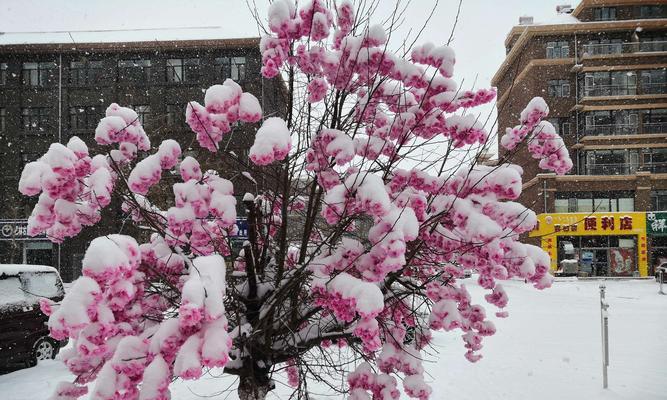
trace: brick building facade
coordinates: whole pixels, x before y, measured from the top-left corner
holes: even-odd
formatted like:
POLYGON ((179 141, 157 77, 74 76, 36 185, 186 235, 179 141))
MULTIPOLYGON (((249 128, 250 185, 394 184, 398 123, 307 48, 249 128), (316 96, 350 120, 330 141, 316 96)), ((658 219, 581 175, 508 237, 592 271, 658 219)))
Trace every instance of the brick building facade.
MULTIPOLYGON (((520 112, 533 96, 543 96, 551 108, 549 118, 564 139, 575 165, 571 172, 564 176, 542 173, 524 146, 515 152, 501 151, 501 155, 524 168, 524 191, 521 201, 537 212, 552 217, 542 222, 554 221, 554 215, 565 218, 569 214, 582 213, 596 219, 598 229, 575 233, 554 233, 556 226, 551 226, 551 234, 542 226, 539 235, 533 234, 533 240, 551 252, 553 269, 560 269, 562 259, 577 259, 586 273, 601 275, 649 274, 654 264, 667 257, 667 238, 653 235, 643 239, 639 234, 600 229, 601 218, 615 216, 616 227, 624 215, 636 215, 637 225, 646 224, 646 213, 667 209, 667 2, 658 0, 582 0, 575 9, 562 5, 553 23, 534 23, 530 17, 521 17, 521 24, 512 28, 505 41, 507 57, 493 78, 493 84, 498 87, 498 106, 499 126, 515 126, 520 112), (630 268, 615 271, 613 265, 620 249, 631 264, 630 268)), ((576 225, 585 221, 571 219, 567 226, 576 225)))
MULTIPOLYGON (((236 163, 230 163, 207 151, 202 151, 184 121, 185 107, 190 100, 202 102, 205 88, 231 77, 259 99, 266 115, 283 115, 284 91, 278 80, 265 80, 260 76, 261 60, 258 38, 234 39, 215 39, 219 33, 201 32, 187 33, 187 39, 168 39, 174 32, 140 32, 136 41, 131 32, 118 31, 103 33, 83 33, 37 34, 32 36, 5 34, 0 39, 0 158, 2 165, 0 176, 0 263, 32 263, 52 265, 58 268, 67 282, 80 274, 80 263, 88 242, 98 235, 123 231, 125 220, 117 205, 106 210, 102 222, 60 245, 54 245, 45 238, 30 238, 25 235, 26 220, 35 202, 17 193, 18 182, 23 166, 44 154, 52 142, 66 143, 72 135, 80 136, 90 147, 94 146, 94 131, 107 106, 112 103, 132 107, 138 114, 154 145, 167 137, 176 139, 187 154, 194 154, 204 169, 214 168, 226 177, 238 176, 240 169, 251 170, 247 157, 257 126, 240 125, 226 136, 221 145, 238 156, 236 163)), ((246 180, 237 178, 234 182, 238 193, 257 190, 246 180)), ((262 174, 254 176, 260 186, 262 174)))

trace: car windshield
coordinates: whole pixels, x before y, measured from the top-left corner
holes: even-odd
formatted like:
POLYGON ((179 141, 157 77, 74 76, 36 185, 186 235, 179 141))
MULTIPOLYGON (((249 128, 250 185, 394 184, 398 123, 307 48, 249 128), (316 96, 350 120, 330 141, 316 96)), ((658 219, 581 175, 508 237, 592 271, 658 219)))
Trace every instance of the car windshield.
POLYGON ((21 284, 18 277, 0 277, 0 307, 11 304, 15 304, 27 300, 21 287, 21 284))
POLYGON ((54 272, 37 272, 33 273, 22 273, 22 279, 24 283, 25 290, 30 297, 38 297, 55 298, 63 295, 63 289, 56 273, 54 272))

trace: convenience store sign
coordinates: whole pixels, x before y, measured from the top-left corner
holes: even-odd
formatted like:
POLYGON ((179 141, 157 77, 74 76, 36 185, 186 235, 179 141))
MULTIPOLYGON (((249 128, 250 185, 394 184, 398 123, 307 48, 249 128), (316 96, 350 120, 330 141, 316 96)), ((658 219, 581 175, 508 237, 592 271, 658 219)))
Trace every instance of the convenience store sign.
MULTIPOLYGON (((595 235, 612 235, 645 234, 647 227, 646 213, 637 212, 611 212, 607 213, 564 213, 542 214, 538 214, 538 224, 534 230, 528 235, 532 237, 554 235, 570 235, 574 236, 595 235)), ((667 235, 667 229, 664 234, 667 235)), ((667 212, 665 216, 667 219, 667 212)))
POLYGON ((667 212, 649 212, 646 217, 647 231, 647 235, 658 236, 667 236, 667 212))

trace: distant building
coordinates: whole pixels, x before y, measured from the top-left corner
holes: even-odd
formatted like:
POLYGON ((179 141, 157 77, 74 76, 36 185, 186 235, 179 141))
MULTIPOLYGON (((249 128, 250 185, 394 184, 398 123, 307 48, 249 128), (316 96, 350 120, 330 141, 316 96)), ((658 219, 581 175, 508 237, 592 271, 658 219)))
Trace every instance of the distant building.
MULTIPOLYGON (((176 139, 186 154, 195 154, 204 167, 216 167, 226 177, 238 176, 244 164, 248 164, 248 149, 253 143, 256 126, 239 126, 225 137, 222 146, 238 155, 240 162, 221 165, 220 156, 201 150, 184 121, 185 108, 188 101, 203 101, 204 89, 231 77, 259 99, 266 115, 282 114, 284 87, 278 84, 278 80, 264 80, 260 74, 261 62, 258 38, 223 39, 219 29, 125 31, 0 34, 0 159, 2 163, 0 174, 0 263, 30 263, 57 266, 66 282, 80 275, 80 265, 87 243, 98 235, 119 232, 125 221, 117 205, 106 210, 103 220, 98 226, 85 229, 79 236, 60 245, 54 245, 45 238, 31 238, 26 235, 26 220, 36 200, 19 195, 17 187, 23 166, 44 154, 52 142, 66 143, 73 134, 83 139, 90 147, 94 147, 94 131, 107 106, 114 102, 131 107, 136 111, 153 143, 168 137, 176 139)), ((243 179, 236 179, 237 191, 242 194, 256 189, 243 179)), ((262 175, 255 176, 261 186, 262 175)))
POLYGON ((594 275, 647 275, 656 263, 667 254, 667 230, 652 230, 653 221, 664 217, 655 211, 667 211, 667 2, 656 0, 582 0, 576 8, 559 6, 553 22, 540 23, 529 17, 521 17, 520 24, 512 28, 505 41, 507 57, 493 78, 493 84, 498 87, 499 127, 515 126, 521 111, 533 96, 543 96, 550 107, 549 118, 564 139, 575 165, 566 177, 543 173, 524 147, 515 152, 501 151, 500 157, 520 165, 524 170, 524 191, 521 201, 540 214, 540 229, 532 234, 534 240, 552 255, 552 268, 559 269, 561 260, 576 258, 584 271, 594 275))

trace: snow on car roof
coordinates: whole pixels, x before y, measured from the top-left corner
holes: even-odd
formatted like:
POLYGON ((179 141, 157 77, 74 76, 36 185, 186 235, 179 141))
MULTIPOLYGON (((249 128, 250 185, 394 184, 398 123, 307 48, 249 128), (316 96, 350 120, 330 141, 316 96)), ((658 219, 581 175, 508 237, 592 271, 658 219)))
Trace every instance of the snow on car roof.
POLYGON ((185 27, 181 28, 159 28, 92 30, 88 31, 81 30, 38 32, 0 32, 0 45, 47 44, 66 44, 73 45, 85 43, 120 43, 143 42, 182 41, 215 40, 229 40, 240 39, 236 37, 230 37, 230 32, 220 27, 185 27))
POLYGON ((39 265, 19 264, 0 264, 0 275, 16 275, 22 272, 57 272, 57 270, 50 266, 39 265))

